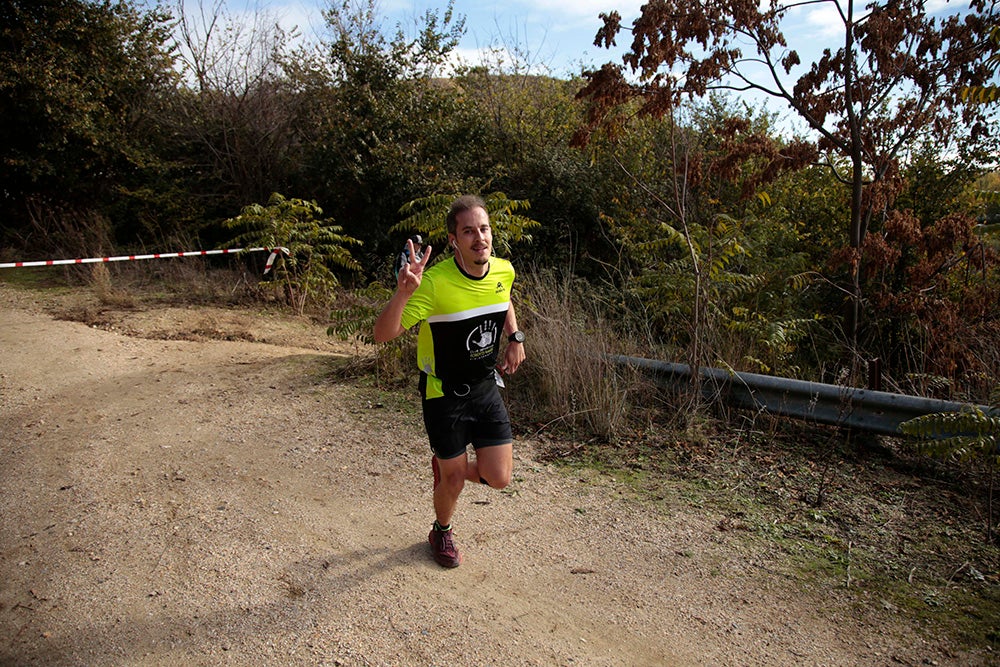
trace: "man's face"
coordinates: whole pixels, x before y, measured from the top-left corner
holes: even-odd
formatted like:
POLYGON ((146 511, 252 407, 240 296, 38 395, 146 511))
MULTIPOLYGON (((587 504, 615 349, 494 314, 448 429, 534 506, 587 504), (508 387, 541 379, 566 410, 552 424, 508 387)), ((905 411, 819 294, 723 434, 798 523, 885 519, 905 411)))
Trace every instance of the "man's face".
POLYGON ((492 232, 488 215, 484 208, 476 207, 461 212, 456 217, 456 229, 452 239, 455 244, 455 251, 460 257, 466 271, 472 273, 480 273, 472 267, 485 267, 489 262, 492 251, 492 232))

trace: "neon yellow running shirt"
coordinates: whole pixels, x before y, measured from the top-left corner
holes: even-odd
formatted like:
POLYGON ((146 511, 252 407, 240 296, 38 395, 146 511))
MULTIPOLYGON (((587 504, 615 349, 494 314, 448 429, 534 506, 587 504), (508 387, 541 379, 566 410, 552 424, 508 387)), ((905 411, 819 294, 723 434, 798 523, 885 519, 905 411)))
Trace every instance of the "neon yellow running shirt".
POLYGON ((472 277, 462 271, 453 259, 442 261, 425 270, 421 283, 404 307, 401 322, 406 330, 419 322, 417 349, 417 366, 428 376, 425 398, 443 397, 442 382, 458 385, 474 383, 492 375, 497 361, 503 329, 510 303, 510 295, 515 273, 512 264, 504 259, 492 257, 486 275, 481 278, 472 277))

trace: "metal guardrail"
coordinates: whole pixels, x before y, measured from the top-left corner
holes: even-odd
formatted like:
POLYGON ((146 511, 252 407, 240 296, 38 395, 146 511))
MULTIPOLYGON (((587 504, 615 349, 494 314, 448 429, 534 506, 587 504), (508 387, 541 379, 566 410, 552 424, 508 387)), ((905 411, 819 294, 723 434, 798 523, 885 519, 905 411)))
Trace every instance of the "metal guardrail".
MULTIPOLYGON (((770 413, 822 424, 842 426, 877 434, 900 436, 899 425, 911 419, 928 414, 959 411, 969 406, 962 403, 770 376, 703 367, 699 370, 702 394, 710 401, 718 401, 733 408, 766 411, 770 413)), ((673 389, 682 389, 690 386, 691 370, 687 364, 672 363, 619 355, 610 357, 614 363, 634 367, 648 374, 661 386, 673 389)), ((995 415, 1000 413, 996 408, 977 406, 984 412, 995 415)))

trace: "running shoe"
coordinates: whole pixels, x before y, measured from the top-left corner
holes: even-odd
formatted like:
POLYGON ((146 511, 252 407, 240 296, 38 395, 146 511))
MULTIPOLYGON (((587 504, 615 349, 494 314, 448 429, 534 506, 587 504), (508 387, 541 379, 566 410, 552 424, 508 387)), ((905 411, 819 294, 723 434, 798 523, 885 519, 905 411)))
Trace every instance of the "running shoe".
POLYGON ((440 566, 448 568, 458 567, 461 562, 461 557, 457 548, 454 542, 452 530, 442 531, 432 528, 429 535, 429 539, 434 559, 440 566))

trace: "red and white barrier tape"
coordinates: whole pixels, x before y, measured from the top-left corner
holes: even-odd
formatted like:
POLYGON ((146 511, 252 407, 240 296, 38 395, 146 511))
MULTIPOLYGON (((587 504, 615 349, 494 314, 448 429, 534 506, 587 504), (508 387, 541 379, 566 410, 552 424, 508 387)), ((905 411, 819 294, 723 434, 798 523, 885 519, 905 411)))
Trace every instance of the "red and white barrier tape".
POLYGON ((286 256, 290 254, 288 249, 284 247, 266 248, 260 247, 258 248, 236 248, 216 250, 207 250, 167 253, 160 253, 137 255, 130 255, 90 258, 31 261, 0 263, 0 268, 12 268, 96 263, 168 258, 177 257, 200 256, 224 254, 233 254, 241 252, 266 252, 270 253, 265 265, 264 275, 270 271, 279 253, 286 256))

